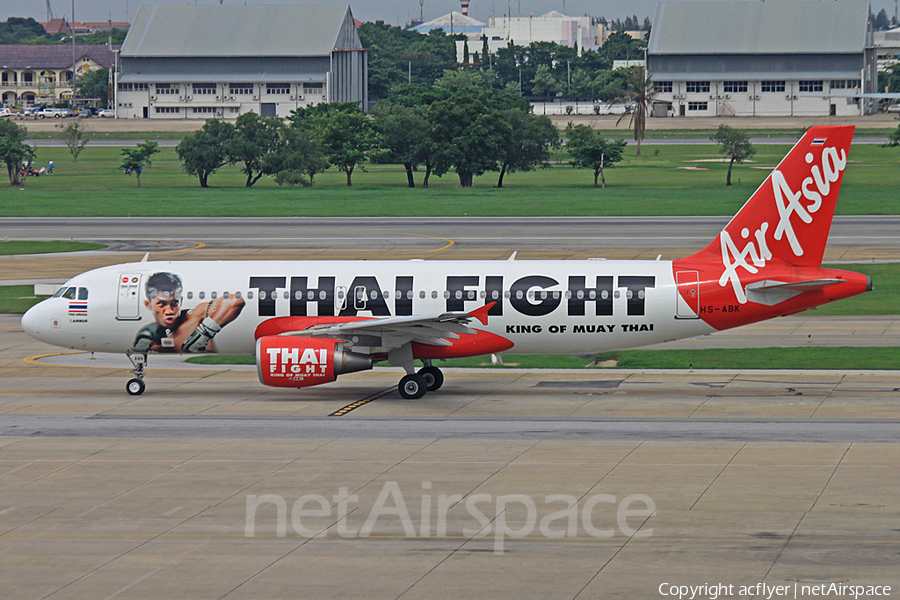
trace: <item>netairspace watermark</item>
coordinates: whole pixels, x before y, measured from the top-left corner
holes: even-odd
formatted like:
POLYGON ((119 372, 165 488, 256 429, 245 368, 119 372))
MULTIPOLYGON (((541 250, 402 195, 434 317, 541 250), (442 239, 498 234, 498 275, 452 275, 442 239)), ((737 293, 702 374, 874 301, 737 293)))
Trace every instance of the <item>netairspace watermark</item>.
MULTIPOLYGON (((596 538, 611 538, 616 536, 616 525, 620 534, 626 537, 645 538, 652 536, 653 529, 641 529, 641 525, 650 517, 656 514, 656 504, 648 495, 632 494, 619 500, 611 494, 594 494, 581 500, 570 494, 554 494, 545 496, 541 512, 551 511, 538 520, 539 507, 535 500, 524 494, 493 495, 485 493, 467 495, 419 493, 414 506, 420 508, 418 524, 411 518, 408 504, 397 481, 386 481, 360 528, 355 530, 347 524, 347 516, 359 507, 359 496, 349 494, 348 487, 342 487, 330 499, 320 494, 304 494, 294 502, 289 515, 287 501, 278 494, 250 495, 246 497, 245 537, 255 537, 257 512, 262 506, 274 505, 277 511, 276 536, 287 536, 288 519, 295 533, 305 537, 338 536, 342 538, 364 538, 372 536, 379 520, 389 527, 399 522, 406 538, 439 538, 462 536, 472 538, 493 537, 494 552, 502 555, 506 538, 522 538, 538 535, 548 538, 574 538, 579 532, 579 523, 583 535, 596 538), (460 531, 448 532, 448 514, 451 508, 461 504, 476 526, 472 528, 460 526, 460 531), (326 528, 309 528, 310 519, 336 519, 326 528), (633 529, 628 519, 639 528, 633 529)), ((426 491, 432 488, 431 481, 422 481, 421 488, 426 491)), ((458 524, 467 518, 456 513, 453 522, 458 524)), ((358 514, 354 514, 354 522, 359 522, 358 514)))
POLYGON ((809 584, 798 582, 792 584, 774 585, 759 583, 752 585, 742 585, 715 583, 699 585, 679 585, 666 582, 659 585, 658 591, 661 596, 675 598, 679 600, 715 600, 721 597, 753 597, 771 600, 782 598, 791 598, 795 599, 825 597, 853 598, 857 600, 863 598, 872 598, 890 596, 892 588, 888 586, 868 585, 852 585, 844 583, 825 583, 809 584))

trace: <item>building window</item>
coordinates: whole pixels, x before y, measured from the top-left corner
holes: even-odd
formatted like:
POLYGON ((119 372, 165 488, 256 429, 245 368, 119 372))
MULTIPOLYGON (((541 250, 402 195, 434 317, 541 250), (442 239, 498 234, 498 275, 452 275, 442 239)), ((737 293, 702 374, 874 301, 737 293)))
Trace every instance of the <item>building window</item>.
POLYGON ((253 84, 247 83, 230 83, 229 86, 229 93, 232 95, 253 95, 253 84))
POLYGON ((148 91, 148 84, 144 83, 119 83, 118 86, 119 91, 125 92, 136 91, 148 91))
POLYGON ((785 92, 785 81, 761 81, 761 92, 785 92))
POLYGON ((192 88, 193 94, 198 95, 212 95, 216 94, 216 84, 204 83, 202 84, 193 84, 192 88))
POLYGON ((286 95, 290 93, 290 84, 284 83, 272 83, 266 85, 266 92, 269 94, 277 94, 286 95))
POLYGON ((686 93, 708 93, 710 90, 710 81, 690 81, 686 83, 686 93))
POLYGON ((165 113, 180 113, 180 107, 159 106, 155 107, 156 114, 165 113))
POLYGON ((673 81, 660 81, 658 82, 654 82, 654 88, 656 92, 663 93, 671 93, 673 90, 673 81))
POLYGON ((708 102, 688 102, 688 111, 704 111, 708 110, 708 102))
POLYGON ((323 83, 319 82, 312 83, 303 83, 303 94, 318 94, 320 95, 324 93, 324 88, 323 83))
POLYGON ((858 80, 831 80, 831 89, 852 89, 860 87, 858 80))
POLYGON ((192 111, 194 114, 205 113, 215 113, 217 109, 214 107, 194 107, 193 106, 192 111))
POLYGON ((819 80, 800 80, 799 83, 799 92, 823 92, 823 81, 819 80))
POLYGON ((723 84, 723 91, 727 93, 748 92, 748 81, 725 81, 723 84))
POLYGON ((166 95, 179 94, 180 92, 178 87, 171 84, 155 84, 156 95, 166 95))

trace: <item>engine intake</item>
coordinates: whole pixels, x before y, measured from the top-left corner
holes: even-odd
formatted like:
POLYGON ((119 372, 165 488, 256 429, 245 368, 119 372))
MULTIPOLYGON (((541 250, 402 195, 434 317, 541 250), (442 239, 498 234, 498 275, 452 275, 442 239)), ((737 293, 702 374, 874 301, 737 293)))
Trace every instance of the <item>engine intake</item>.
POLYGON ((275 387, 306 387, 335 381, 337 375, 371 369, 373 365, 373 356, 344 350, 343 341, 329 338, 311 338, 280 336, 266 336, 258 339, 256 347, 256 358, 259 379, 262 384, 275 387))

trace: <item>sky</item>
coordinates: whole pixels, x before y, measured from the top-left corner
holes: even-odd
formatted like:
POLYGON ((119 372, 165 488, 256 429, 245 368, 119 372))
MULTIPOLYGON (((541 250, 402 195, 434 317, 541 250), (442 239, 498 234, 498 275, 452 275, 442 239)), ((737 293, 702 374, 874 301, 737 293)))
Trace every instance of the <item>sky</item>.
MULTIPOLYGON (((505 16, 509 10, 512 16, 538 16, 553 10, 572 16, 588 15, 610 19, 620 19, 635 14, 642 22, 645 17, 653 18, 657 0, 470 0, 469 16, 485 22, 492 16, 505 16)), ((75 21, 102 21, 110 18, 114 21, 132 21, 141 4, 218 4, 220 0, 74 0, 75 21)), ((394 25, 405 24, 420 15, 420 0, 361 0, 349 3, 354 16, 363 21, 381 20, 394 25)), ((43 22, 47 17, 47 0, 3 0, 0 9, 0 22, 11 17, 31 17, 43 22)), ((459 0, 423 0, 421 11, 426 21, 442 16, 452 11, 460 11, 459 0)), ((221 0, 225 4, 316 4, 335 3, 324 0, 221 0)), ((49 0, 55 16, 69 18, 72 14, 73 0, 49 0)), ((876 13, 883 8, 893 17, 896 4, 895 0, 871 0, 872 13, 876 13)))

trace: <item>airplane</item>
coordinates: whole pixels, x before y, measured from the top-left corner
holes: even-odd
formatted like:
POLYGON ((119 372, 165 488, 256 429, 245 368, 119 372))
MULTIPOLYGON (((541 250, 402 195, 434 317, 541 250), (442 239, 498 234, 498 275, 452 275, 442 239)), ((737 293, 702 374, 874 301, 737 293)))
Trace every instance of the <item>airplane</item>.
POLYGON ((491 261, 148 261, 104 267, 73 277, 52 297, 33 306, 22 318, 22 328, 35 339, 66 348, 127 354, 133 365, 126 392, 141 395, 149 353, 198 353, 255 354, 259 381, 271 387, 299 388, 332 382, 342 374, 370 369, 383 360, 406 371, 397 388, 404 399, 417 399, 440 388, 445 379, 435 360, 493 354, 588 354, 702 335, 794 313, 872 290, 872 280, 864 274, 822 267, 822 260, 854 130, 853 126, 818 126, 810 128, 706 249, 678 260, 521 260, 491 261))

